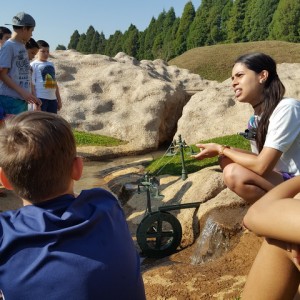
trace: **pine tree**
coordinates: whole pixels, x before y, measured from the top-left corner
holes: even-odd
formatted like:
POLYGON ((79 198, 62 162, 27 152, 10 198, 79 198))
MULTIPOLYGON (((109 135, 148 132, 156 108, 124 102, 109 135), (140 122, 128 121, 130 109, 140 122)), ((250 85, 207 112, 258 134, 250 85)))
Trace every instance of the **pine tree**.
POLYGON ((84 34, 81 34, 76 48, 77 51, 83 53, 87 53, 86 50, 85 44, 86 34, 82 33, 84 34))
POLYGON ((98 44, 96 53, 103 54, 105 53, 106 41, 105 36, 103 32, 101 32, 99 36, 99 42, 98 44))
POLYGON ((247 5, 249 0, 234 0, 233 3, 232 9, 230 14, 230 18, 227 25, 228 33, 227 37, 227 41, 232 43, 236 43, 244 41, 244 34, 243 30, 244 26, 243 27, 246 11, 247 5))
POLYGON ((66 50, 66 47, 64 45, 58 44, 58 45, 55 50, 66 50))
POLYGON ((211 7, 212 3, 212 0, 202 0, 201 4, 197 10, 195 16, 195 17, 190 27, 189 33, 187 39, 187 49, 191 49, 196 47, 203 46, 205 45, 207 40, 210 29, 208 24, 207 21, 211 7))
POLYGON ((244 27, 244 41, 255 41, 266 40, 269 35, 269 28, 275 11, 278 5, 279 0, 250 0, 248 4, 247 9, 245 16, 244 27))
POLYGON ((166 13, 164 9, 163 12, 159 14, 155 25, 156 29, 156 35, 153 41, 152 48, 151 47, 152 55, 155 58, 162 58, 162 51, 164 40, 165 35, 164 30, 164 22, 166 17, 166 13))
POLYGON ((176 18, 175 12, 173 7, 171 7, 169 11, 167 13, 164 22, 163 44, 162 49, 162 54, 161 58, 167 61, 174 57, 175 57, 174 45, 174 41, 176 38, 176 33, 178 29, 180 21, 180 18, 176 18))
POLYGON ((176 55, 180 55, 181 54, 187 50, 187 38, 189 33, 190 27, 195 17, 195 10, 192 2, 190 1, 185 5, 183 13, 180 19, 180 22, 177 33, 176 32, 175 49, 176 55))
POLYGON ((98 46, 100 42, 100 35, 98 31, 95 31, 95 33, 91 42, 90 49, 90 53, 94 54, 95 53, 99 53, 98 50, 98 46))
POLYGON ((300 0, 280 0, 277 8, 274 14, 273 19, 270 25, 270 39, 289 41, 287 42, 300 42, 300 0))
POLYGON ((131 24, 126 32, 124 33, 123 38, 122 47, 122 51, 126 53, 127 55, 131 56, 136 57, 137 53, 138 53, 139 43, 139 32, 135 25, 131 24))
POLYGON ((85 52, 88 53, 92 53, 91 47, 93 39, 95 34, 95 30, 93 26, 89 26, 89 27, 86 33, 85 44, 85 52))
POLYGON ((116 55, 117 53, 122 51, 122 41, 123 35, 121 31, 117 30, 112 36, 111 34, 108 40, 107 39, 105 50, 105 54, 112 57, 116 55))
POLYGON ((153 16, 152 18, 149 25, 145 31, 145 34, 144 43, 142 46, 144 51, 143 56, 144 59, 152 60, 154 57, 153 58, 152 48, 154 41, 155 38, 157 34, 156 21, 156 20, 153 16))
POLYGON ((75 30, 70 39, 70 41, 68 45, 68 49, 75 49, 73 50, 77 49, 77 45, 79 41, 80 37, 80 35, 78 31, 79 30, 75 30))

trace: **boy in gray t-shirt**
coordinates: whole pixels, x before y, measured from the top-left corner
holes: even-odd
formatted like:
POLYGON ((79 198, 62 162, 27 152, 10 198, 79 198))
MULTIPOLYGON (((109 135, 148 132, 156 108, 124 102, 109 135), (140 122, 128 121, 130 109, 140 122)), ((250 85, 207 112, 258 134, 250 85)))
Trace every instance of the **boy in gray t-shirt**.
POLYGON ((28 103, 34 103, 39 104, 40 102, 31 92, 31 82, 30 65, 25 43, 31 38, 35 25, 35 20, 28 14, 21 12, 16 15, 12 20, 12 24, 6 24, 13 26, 13 33, 12 38, 6 41, 0 52, 0 107, 2 107, 7 114, 17 114, 28 110, 28 103))

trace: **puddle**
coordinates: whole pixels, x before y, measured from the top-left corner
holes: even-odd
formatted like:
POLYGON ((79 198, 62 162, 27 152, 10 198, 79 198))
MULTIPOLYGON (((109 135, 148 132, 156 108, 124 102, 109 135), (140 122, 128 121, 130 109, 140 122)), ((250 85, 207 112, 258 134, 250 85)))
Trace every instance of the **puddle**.
POLYGON ((109 189, 103 177, 106 174, 114 171, 120 169, 125 168, 132 164, 144 163, 148 161, 150 162, 155 158, 162 156, 165 153, 161 151, 157 151, 152 153, 143 155, 122 157, 109 160, 101 161, 84 161, 83 175, 79 181, 75 182, 74 188, 76 193, 80 193, 80 191, 84 189, 88 189, 96 187, 103 187, 101 188, 109 189))

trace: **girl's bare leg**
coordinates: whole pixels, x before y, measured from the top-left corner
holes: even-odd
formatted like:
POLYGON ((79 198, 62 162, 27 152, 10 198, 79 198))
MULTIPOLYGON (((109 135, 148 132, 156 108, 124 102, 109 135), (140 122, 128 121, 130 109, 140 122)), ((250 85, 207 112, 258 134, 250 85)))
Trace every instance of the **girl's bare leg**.
POLYGON ((273 240, 265 240, 262 245, 253 264, 249 274, 247 280, 242 296, 242 300, 286 300, 293 299, 298 289, 300 281, 300 274, 297 268, 292 261, 291 254, 286 249, 286 244, 282 242, 273 240))
POLYGON ((263 177, 235 163, 230 163, 223 167, 223 175, 224 181, 228 188, 230 189, 246 201, 251 204, 253 203, 261 197, 275 186, 284 181, 280 173, 272 172, 265 177, 263 177))

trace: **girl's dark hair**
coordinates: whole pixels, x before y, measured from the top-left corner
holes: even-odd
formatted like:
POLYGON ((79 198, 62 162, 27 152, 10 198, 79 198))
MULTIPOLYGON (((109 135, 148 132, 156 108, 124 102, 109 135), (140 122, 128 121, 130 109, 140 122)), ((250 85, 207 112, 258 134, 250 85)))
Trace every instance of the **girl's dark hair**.
POLYGON ((268 76, 264 86, 262 97, 263 102, 262 105, 262 112, 260 120, 258 126, 257 130, 256 139, 257 146, 259 151, 261 151, 265 142, 266 137, 269 124, 269 119, 275 108, 282 99, 285 93, 285 88, 278 76, 276 68, 276 63, 270 56, 263 53, 251 53, 240 56, 234 63, 240 63, 244 64, 247 68, 253 71, 258 74, 264 70, 268 71, 268 76))

